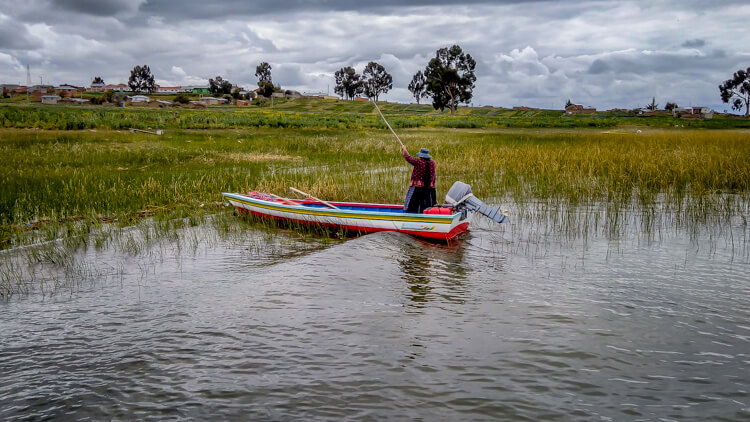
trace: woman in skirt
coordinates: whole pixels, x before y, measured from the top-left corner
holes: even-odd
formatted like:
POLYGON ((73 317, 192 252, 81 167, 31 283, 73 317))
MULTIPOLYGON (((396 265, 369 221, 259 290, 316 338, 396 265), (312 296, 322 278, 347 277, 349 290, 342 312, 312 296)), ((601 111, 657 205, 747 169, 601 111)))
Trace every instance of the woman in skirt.
POLYGON ((416 158, 409 155, 406 147, 402 146, 402 150, 405 160, 414 167, 411 176, 408 190, 406 196, 404 208, 406 213, 422 213, 425 209, 433 206, 437 203, 435 186, 436 176, 436 164, 433 160, 428 149, 423 148, 416 154, 416 158))

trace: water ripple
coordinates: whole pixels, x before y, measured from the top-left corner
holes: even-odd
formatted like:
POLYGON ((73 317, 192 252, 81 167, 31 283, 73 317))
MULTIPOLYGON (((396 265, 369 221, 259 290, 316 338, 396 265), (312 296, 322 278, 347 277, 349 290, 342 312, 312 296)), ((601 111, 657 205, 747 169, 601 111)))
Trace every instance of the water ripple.
POLYGON ((342 241, 313 241, 283 231, 263 241, 238 238, 198 245, 189 254, 161 244, 139 258, 100 251, 87 252, 84 259, 124 271, 119 281, 81 286, 70 294, 51 298, 34 296, 0 303, 0 419, 19 419, 230 419, 549 420, 659 420, 747 420, 750 416, 750 354, 745 352, 750 335, 750 287, 745 264, 723 260, 732 254, 716 246, 708 256, 689 248, 690 240, 679 236, 652 243, 622 240, 615 255, 608 239, 592 239, 586 244, 537 238, 533 247, 505 237, 514 235, 481 226, 453 245, 437 245, 394 233, 380 233, 342 241))

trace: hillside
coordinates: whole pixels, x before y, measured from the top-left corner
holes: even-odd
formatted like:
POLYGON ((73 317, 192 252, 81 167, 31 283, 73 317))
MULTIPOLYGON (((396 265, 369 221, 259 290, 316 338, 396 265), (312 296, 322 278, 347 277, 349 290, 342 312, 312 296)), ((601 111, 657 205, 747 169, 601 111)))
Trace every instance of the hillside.
MULTIPOLYGON (((13 128, 63 129, 68 130, 101 128, 110 129, 146 128, 215 129, 246 127, 268 127, 385 128, 372 103, 336 100, 300 99, 276 99, 273 104, 246 107, 220 106, 197 109, 174 107, 167 108, 96 106, 53 105, 7 103, 0 104, 0 127, 13 128)), ((455 115, 434 110, 430 105, 380 103, 380 107, 394 128, 440 127, 445 128, 568 128, 633 126, 701 128, 750 128, 750 120, 733 116, 717 115, 711 120, 685 120, 666 115, 641 117, 628 112, 603 112, 587 115, 566 115, 560 110, 515 110, 491 107, 460 107, 455 115)))

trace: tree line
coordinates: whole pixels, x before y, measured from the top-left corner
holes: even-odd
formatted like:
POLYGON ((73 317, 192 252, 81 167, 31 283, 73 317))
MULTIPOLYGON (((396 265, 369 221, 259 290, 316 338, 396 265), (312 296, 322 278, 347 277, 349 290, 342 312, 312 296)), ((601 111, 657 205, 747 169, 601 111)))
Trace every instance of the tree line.
MULTIPOLYGON (((442 111, 447 107, 452 115, 460 103, 467 104, 471 101, 476 80, 475 69, 476 63, 470 54, 464 52, 459 45, 439 49, 423 70, 416 72, 407 88, 419 104, 421 98, 431 98, 433 107, 442 111)), ((335 72, 335 92, 343 97, 351 100, 363 94, 368 98, 377 101, 380 95, 386 93, 394 87, 392 77, 383 66, 371 60, 365 67, 361 76, 351 65, 344 67, 335 72)), ((732 78, 719 85, 720 95, 723 102, 731 104, 732 109, 740 111, 744 107, 746 116, 750 115, 750 67, 736 71, 732 78)), ((153 75, 147 65, 133 67, 127 84, 135 92, 154 92, 156 88, 153 75)), ((271 73, 272 67, 268 62, 261 62, 256 68, 255 75, 258 79, 258 94, 267 97, 281 91, 280 87, 273 84, 271 73)), ((218 76, 214 79, 209 79, 209 91, 215 94, 232 94, 232 83, 218 76)), ((653 98, 647 109, 656 110, 658 105, 653 98)), ((664 109, 670 110, 678 106, 668 102, 664 109)), ((103 83, 102 79, 97 76, 92 83, 103 83)), ((571 104, 569 99, 566 107, 571 104)))
MULTIPOLYGON (((475 71, 476 63, 469 53, 464 53, 459 45, 438 49, 434 58, 429 61, 424 70, 416 72, 408 88, 419 105, 421 98, 431 98, 433 107, 442 111, 448 108, 452 115, 460 103, 468 104, 471 100, 476 80, 475 71)), ((368 98, 377 101, 381 95, 386 93, 393 88, 393 78, 381 64, 371 61, 365 67, 361 76, 352 66, 343 67, 334 73, 335 85, 334 92, 345 98, 351 100, 362 94, 368 98)), ((157 89, 154 77, 148 65, 138 66, 132 68, 128 82, 131 91, 152 93, 157 89)), ((275 92, 280 92, 281 88, 273 83, 270 64, 262 61, 256 68, 255 76, 258 80, 257 94, 268 98, 275 92)), ((214 94, 232 94, 237 98, 237 92, 232 92, 232 83, 220 76, 209 79, 209 91, 214 94)), ((102 79, 97 76, 92 83, 103 83, 102 79)))
MULTIPOLYGON (((412 93, 418 104, 422 98, 431 98, 433 107, 442 111, 447 107, 453 115, 459 104, 464 103, 468 104, 471 100, 476 80, 475 69, 476 61, 457 44, 451 47, 438 49, 434 58, 429 61, 424 70, 417 71, 407 88, 412 93)), ((371 61, 366 66, 361 76, 351 67, 343 67, 335 73, 336 86, 335 92, 345 98, 352 99, 361 94, 377 101, 380 94, 388 92, 392 87, 392 78, 382 65, 371 61)))

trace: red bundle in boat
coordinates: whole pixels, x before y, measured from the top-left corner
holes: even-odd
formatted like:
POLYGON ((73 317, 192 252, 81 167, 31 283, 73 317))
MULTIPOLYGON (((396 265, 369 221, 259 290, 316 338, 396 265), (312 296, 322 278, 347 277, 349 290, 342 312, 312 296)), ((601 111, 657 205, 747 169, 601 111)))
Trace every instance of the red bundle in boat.
POLYGON ((426 209, 422 212, 425 214, 442 215, 451 215, 455 213, 454 209, 449 207, 431 207, 426 209))

